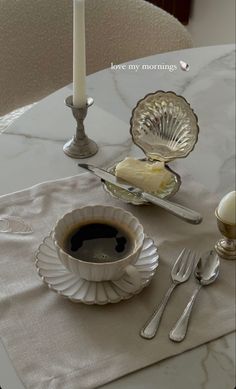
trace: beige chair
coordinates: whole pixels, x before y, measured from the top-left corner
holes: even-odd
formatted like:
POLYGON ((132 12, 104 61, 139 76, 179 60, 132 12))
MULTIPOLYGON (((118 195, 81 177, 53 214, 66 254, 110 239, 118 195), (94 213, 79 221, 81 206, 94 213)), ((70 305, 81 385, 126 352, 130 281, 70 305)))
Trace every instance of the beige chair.
MULTIPOLYGON (((72 0, 0 0, 0 116, 17 108, 35 102, 72 81, 72 0)), ((86 0, 87 72, 89 74, 110 66, 111 62, 120 63, 158 53, 191 47, 192 41, 185 28, 173 17, 164 11, 143 0, 86 0)))

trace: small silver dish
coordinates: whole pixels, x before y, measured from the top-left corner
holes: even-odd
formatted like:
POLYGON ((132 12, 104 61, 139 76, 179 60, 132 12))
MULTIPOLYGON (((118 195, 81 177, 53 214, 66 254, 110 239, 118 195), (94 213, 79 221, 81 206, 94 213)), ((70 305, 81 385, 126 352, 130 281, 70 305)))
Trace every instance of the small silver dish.
MULTIPOLYGON (((135 205, 150 205, 150 203, 142 198, 139 194, 135 193, 131 193, 126 190, 106 181, 103 184, 104 189, 113 197, 128 203, 135 205)), ((171 198, 175 194, 177 193, 180 187, 181 183, 181 179, 179 175, 172 170, 167 166, 164 167, 172 173, 172 178, 169 183, 169 184, 162 188, 157 192, 151 192, 149 193, 160 198, 167 199, 171 198)), ((117 162, 116 164, 109 168, 106 170, 110 173, 115 174, 116 165, 119 163, 117 162)), ((140 159, 143 160, 145 159, 140 159)))
POLYGON ((142 149, 149 160, 156 160, 166 162, 179 158, 186 157, 193 149, 198 139, 199 128, 198 125, 198 118, 184 97, 177 95, 171 91, 166 92, 162 91, 149 94, 139 101, 133 110, 130 122, 131 127, 130 132, 134 143, 142 149))

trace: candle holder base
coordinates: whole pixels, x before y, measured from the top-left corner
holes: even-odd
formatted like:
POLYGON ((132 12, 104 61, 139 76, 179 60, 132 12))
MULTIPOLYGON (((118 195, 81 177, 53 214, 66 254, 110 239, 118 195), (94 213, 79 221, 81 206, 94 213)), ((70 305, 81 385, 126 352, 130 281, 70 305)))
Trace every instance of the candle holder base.
POLYGON ((73 104, 73 98, 74 97, 70 96, 66 98, 65 103, 72 111, 73 115, 76 120, 77 124, 76 133, 71 140, 70 140, 63 146, 63 150, 66 155, 72 158, 78 159, 87 158, 92 156, 96 154, 98 150, 98 146, 93 140, 89 139, 85 133, 84 123, 87 113, 88 108, 93 104, 93 98, 88 98, 85 107, 75 107, 73 104))
POLYGON ((87 158, 92 156, 96 154, 98 150, 98 148, 97 144, 86 136, 84 139, 77 140, 75 136, 70 140, 63 146, 63 150, 66 155, 72 158, 79 159, 87 158))

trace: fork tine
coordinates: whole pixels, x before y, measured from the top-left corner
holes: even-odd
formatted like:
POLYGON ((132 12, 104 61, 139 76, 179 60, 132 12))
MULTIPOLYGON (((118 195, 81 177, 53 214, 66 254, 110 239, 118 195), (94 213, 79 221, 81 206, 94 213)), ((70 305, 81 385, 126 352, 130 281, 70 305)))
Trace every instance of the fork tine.
POLYGON ((180 269, 179 267, 178 273, 184 274, 185 272, 185 270, 189 262, 189 259, 191 255, 191 251, 192 250, 188 249, 186 254, 184 258, 182 260, 180 264, 180 269))
POLYGON ((184 274, 187 278, 190 275, 193 269, 195 262, 196 258, 196 254, 197 253, 189 251, 191 252, 190 253, 185 269, 184 274))
POLYGON ((179 271, 179 267, 183 259, 186 255, 186 248, 184 248, 180 253, 175 262, 172 268, 171 273, 175 273, 175 274, 179 271))

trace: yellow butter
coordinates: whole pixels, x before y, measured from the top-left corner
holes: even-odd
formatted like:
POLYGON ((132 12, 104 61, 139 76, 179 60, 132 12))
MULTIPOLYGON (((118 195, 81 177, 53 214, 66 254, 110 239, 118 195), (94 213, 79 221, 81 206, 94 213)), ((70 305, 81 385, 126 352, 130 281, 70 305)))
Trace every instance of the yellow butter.
POLYGON ((142 161, 129 157, 128 157, 116 165, 115 175, 123 179, 137 187, 147 192, 156 192, 167 185, 171 179, 171 174, 164 166, 164 162, 157 162, 153 163, 142 161))

